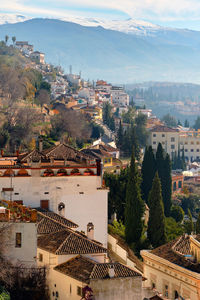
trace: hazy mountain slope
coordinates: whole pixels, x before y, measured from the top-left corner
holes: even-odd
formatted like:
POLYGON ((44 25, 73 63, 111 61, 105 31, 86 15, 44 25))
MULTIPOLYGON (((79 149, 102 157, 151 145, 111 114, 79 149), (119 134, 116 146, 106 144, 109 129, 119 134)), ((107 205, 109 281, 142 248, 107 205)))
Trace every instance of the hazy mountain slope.
POLYGON ((188 33, 186 39, 183 32, 175 37, 165 39, 162 33, 159 38, 151 37, 141 37, 107 29, 100 27, 86 27, 73 23, 56 20, 42 19, 33 19, 28 21, 14 24, 6 24, 0 26, 0 37, 2 40, 7 33, 10 37, 15 35, 18 40, 27 40, 34 45, 36 49, 46 53, 46 60, 55 64, 61 64, 66 70, 71 63, 76 72, 82 69, 83 77, 93 79, 100 78, 104 78, 114 82, 129 82, 145 80, 195 81, 200 77, 199 66, 200 68, 200 59, 199 52, 200 38, 195 32, 191 31, 191 40, 188 33))

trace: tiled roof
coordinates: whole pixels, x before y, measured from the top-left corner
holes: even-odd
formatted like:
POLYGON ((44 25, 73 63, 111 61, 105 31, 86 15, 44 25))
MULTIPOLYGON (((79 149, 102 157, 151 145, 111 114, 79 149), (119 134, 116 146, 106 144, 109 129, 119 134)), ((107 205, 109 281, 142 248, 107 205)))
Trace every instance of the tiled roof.
POLYGON ((44 212, 38 212, 39 215, 44 218, 49 218, 49 219, 57 222, 65 226, 72 228, 77 228, 78 226, 78 225, 70 220, 51 211, 48 211, 44 212))
POLYGON ((21 162, 25 162, 29 159, 36 162, 40 161, 41 159, 45 159, 45 155, 40 152, 36 149, 34 149, 34 150, 28 153, 26 153, 19 155, 18 160, 21 162))
POLYGON ((73 161, 84 159, 86 160, 91 158, 89 157, 80 151, 77 150, 65 144, 60 144, 58 145, 53 147, 49 149, 43 151, 43 155, 44 153, 47 158, 61 159, 70 160, 75 160, 73 161))
POLYGON ((129 277, 141 276, 141 275, 130 268, 122 264, 118 263, 98 263, 92 260, 79 255, 66 262, 55 267, 54 269, 64 274, 74 278, 82 282, 88 283, 93 279, 108 279, 110 278, 109 273, 109 269, 113 268, 114 270, 114 278, 129 277))
POLYGON ((171 128, 166 126, 159 125, 154 127, 149 131, 154 132, 179 132, 179 130, 175 128, 171 128))
POLYGON ((188 236, 182 236, 181 238, 177 238, 177 239, 152 250, 151 253, 160 257, 170 262, 190 270, 196 272, 200 273, 200 264, 198 263, 193 262, 186 257, 184 256, 190 254, 189 248, 189 243, 188 236))
POLYGON ((101 253, 106 253, 108 249, 106 249, 99 244, 78 233, 79 232, 74 232, 73 230, 65 228, 64 230, 46 235, 39 236, 38 239, 38 247, 55 254, 57 255, 72 254, 80 254, 101 253))

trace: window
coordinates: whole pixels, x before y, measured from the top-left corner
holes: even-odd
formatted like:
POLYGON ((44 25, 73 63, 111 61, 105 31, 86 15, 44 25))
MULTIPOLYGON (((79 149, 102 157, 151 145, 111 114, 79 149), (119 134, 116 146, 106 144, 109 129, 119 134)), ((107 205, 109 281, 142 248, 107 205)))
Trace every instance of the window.
POLYGON ((169 298, 168 297, 168 293, 169 295, 168 290, 168 285, 165 285, 165 292, 164 293, 165 297, 169 298))
POLYGON ((72 287, 70 283, 70 295, 72 292, 72 287))
POLYGON ((171 149, 175 149, 175 145, 173 143, 171 146, 171 149))
POLYGON ((188 149, 185 149, 185 152, 188 152, 188 149))
POLYGON ((191 153, 192 152, 195 150, 191 149, 191 153))
POLYGON ((182 188, 182 181, 178 181, 178 188, 182 188))
POLYGON ((196 152, 199 152, 199 149, 196 149, 196 152))
POLYGON ((22 234, 18 232, 16 233, 15 242, 15 247, 17 248, 21 248, 22 244, 22 234))
POLYGON ((43 260, 43 254, 39 253, 39 261, 42 262, 43 260))
POLYGON ((77 295, 82 296, 82 288, 78 286, 77 287, 77 295))
POLYGON ((199 145, 199 141, 197 141, 196 144, 199 145))
POLYGON ((195 143, 192 141, 191 144, 192 145, 195 143))
POLYGON ((175 142, 175 138, 173 137, 171 137, 171 142, 175 142))
POLYGON ((162 137, 165 137, 165 134, 162 134, 162 137))
POLYGON ((49 200, 40 200, 40 207, 44 209, 47 209, 48 211, 49 207, 49 200))
POLYGON ((56 292, 56 296, 58 299, 59 295, 58 291, 56 291, 56 292))
POLYGON ((187 143, 189 142, 185 142, 185 145, 189 144, 187 143))
POLYGON ((154 146, 156 143, 156 141, 153 141, 154 146))
POLYGON ((155 289, 156 287, 155 283, 153 281, 152 283, 152 289, 155 289))
POLYGON ((156 137, 156 134, 153 134, 153 137, 156 137))

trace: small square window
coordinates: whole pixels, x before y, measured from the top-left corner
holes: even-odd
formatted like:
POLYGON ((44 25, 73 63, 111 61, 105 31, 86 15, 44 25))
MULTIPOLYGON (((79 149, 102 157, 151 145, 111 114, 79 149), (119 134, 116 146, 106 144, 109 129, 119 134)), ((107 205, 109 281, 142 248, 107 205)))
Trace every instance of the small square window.
POLYGON ((162 137, 165 137, 165 134, 162 134, 162 137))
POLYGON ((15 242, 15 247, 17 248, 21 248, 22 244, 22 234, 18 232, 16 233, 15 242))
POLYGON ((156 142, 156 141, 154 141, 153 143, 155 146, 156 142))
POLYGON ((153 137, 156 137, 156 134, 153 134, 153 137))
POLYGON ((185 152, 188 152, 188 149, 185 149, 185 152))
POLYGON ((199 149, 197 149, 196 152, 199 152, 199 149))
POLYGON ((192 150, 191 148, 191 152, 194 152, 193 148, 192 150))
POLYGON ((175 138, 173 137, 171 137, 171 142, 175 142, 175 138))
POLYGON ((175 145, 172 144, 171 147, 171 149, 175 149, 175 145))

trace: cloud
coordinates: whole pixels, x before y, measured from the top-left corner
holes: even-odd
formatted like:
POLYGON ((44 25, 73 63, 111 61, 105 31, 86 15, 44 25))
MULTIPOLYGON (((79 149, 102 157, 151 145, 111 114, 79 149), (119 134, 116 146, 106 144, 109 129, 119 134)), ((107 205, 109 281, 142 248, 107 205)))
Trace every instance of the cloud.
POLYGON ((199 18, 200 4, 200 0, 128 0, 59 0, 38 0, 34 1, 26 0, 11 0, 7 1, 1 0, 1 10, 3 11, 36 15, 41 16, 45 16, 64 17, 68 15, 84 13, 88 15, 87 10, 91 12, 91 17, 98 15, 99 11, 110 11, 113 15, 114 12, 123 13, 137 19, 150 19, 155 21, 162 20, 195 20, 199 18))

